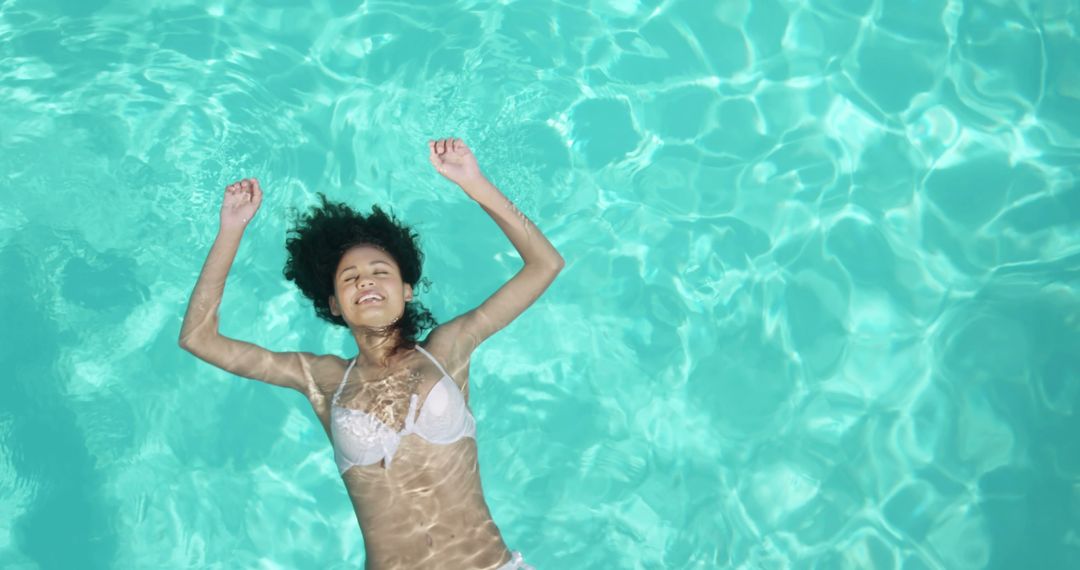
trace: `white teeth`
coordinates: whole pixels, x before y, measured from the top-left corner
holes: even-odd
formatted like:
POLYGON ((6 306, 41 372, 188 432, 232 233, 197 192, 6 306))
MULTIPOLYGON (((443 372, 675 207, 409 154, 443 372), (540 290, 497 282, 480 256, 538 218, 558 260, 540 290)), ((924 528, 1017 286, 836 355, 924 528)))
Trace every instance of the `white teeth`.
POLYGON ((369 300, 374 300, 379 301, 384 300, 382 296, 375 294, 370 294, 372 295, 367 295, 363 297, 357 301, 358 304, 362 304, 369 300))

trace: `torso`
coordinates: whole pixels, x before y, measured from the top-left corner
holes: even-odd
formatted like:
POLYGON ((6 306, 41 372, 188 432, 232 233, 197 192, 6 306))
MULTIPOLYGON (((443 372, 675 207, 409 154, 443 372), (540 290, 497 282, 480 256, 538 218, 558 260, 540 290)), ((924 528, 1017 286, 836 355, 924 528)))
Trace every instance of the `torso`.
MULTIPOLYGON (((446 445, 429 443, 414 433, 403 436, 388 470, 382 462, 364 466, 352 466, 342 476, 364 538, 367 570, 406 568, 460 568, 493 569, 510 559, 510 554, 484 500, 480 479, 475 438, 467 437, 446 445)), ((370 413, 393 430, 402 430, 411 394, 418 393, 422 407, 427 394, 443 376, 442 372, 419 351, 413 350, 390 370, 362 370, 360 364, 354 366, 336 404, 370 413)), ((331 413, 332 399, 348 366, 348 361, 335 356, 326 356, 311 370, 320 394, 310 397, 313 409, 331 440, 331 413)), ((434 346, 422 345, 442 364, 468 401, 468 362, 453 367, 434 346)))

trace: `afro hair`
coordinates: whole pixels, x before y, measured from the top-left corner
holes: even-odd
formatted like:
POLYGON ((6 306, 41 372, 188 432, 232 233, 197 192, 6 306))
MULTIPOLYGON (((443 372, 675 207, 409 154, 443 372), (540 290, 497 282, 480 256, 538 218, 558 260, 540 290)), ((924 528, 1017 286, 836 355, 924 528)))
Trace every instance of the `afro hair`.
MULTIPOLYGON (((295 225, 288 231, 285 245, 288 255, 283 272, 286 279, 294 282, 304 296, 311 300, 319 317, 335 325, 348 326, 342 317, 332 314, 328 299, 335 294, 334 285, 335 272, 340 259, 350 248, 360 245, 371 245, 383 250, 393 258, 399 266, 403 281, 415 287, 419 284, 430 286, 430 282, 422 277, 423 254, 418 246, 419 235, 374 204, 372 213, 366 217, 343 203, 329 202, 324 194, 317 193, 322 203, 304 214, 296 216, 295 225)), ((415 300, 406 303, 404 314, 394 325, 405 341, 415 343, 420 332, 436 327, 437 323, 428 309, 415 300)))

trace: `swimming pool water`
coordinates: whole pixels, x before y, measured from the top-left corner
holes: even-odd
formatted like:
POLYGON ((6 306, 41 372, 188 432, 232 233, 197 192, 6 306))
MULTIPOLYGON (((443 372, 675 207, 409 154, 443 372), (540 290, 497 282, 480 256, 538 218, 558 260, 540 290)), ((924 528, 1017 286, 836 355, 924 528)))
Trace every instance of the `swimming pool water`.
POLYGON ((316 190, 359 207, 387 203, 422 234, 432 288, 419 294, 441 322, 476 306, 521 267, 515 250, 482 210, 430 170, 425 140, 459 135, 472 145, 488 175, 549 237, 569 263, 552 288, 518 320, 482 345, 472 360, 472 396, 486 499, 509 545, 539 568, 1076 568, 1080 566, 1080 71, 1080 6, 1074 1, 803 0, 690 0, 369 2, 6 0, 0 4, 0 363, 0 568, 341 568, 362 566, 363 544, 325 436, 303 397, 227 375, 178 350, 176 340, 187 299, 215 233, 222 188, 235 179, 258 176, 267 196, 234 264, 221 309, 222 333, 274 349, 355 354, 346 334, 324 325, 281 275, 289 210, 313 205, 316 190))

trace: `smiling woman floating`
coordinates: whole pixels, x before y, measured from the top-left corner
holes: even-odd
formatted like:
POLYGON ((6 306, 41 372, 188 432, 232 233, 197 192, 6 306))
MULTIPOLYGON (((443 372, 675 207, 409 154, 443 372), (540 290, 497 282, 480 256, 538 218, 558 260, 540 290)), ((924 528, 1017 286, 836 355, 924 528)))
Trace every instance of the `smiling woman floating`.
POLYGON ((481 173, 474 155, 460 138, 429 141, 429 159, 438 172, 457 185, 492 217, 521 255, 525 267, 479 306, 437 327, 430 313, 414 299, 413 289, 421 279, 422 258, 416 234, 375 206, 366 218, 344 204, 326 202, 302 217, 290 233, 285 273, 313 303, 319 318, 350 329, 359 351, 353 359, 302 352, 275 352, 219 334, 217 313, 226 279, 245 229, 261 205, 262 191, 256 179, 245 179, 227 187, 220 217, 220 228, 191 297, 180 335, 180 346, 205 361, 233 374, 300 391, 308 399, 333 444, 335 461, 350 497, 364 537, 367 569, 529 569, 520 553, 509 551, 486 505, 479 476, 474 419, 468 406, 470 356, 480 343, 515 319, 545 291, 564 266, 564 260, 542 233, 481 173), (419 332, 432 329, 423 342, 416 340, 419 332))

